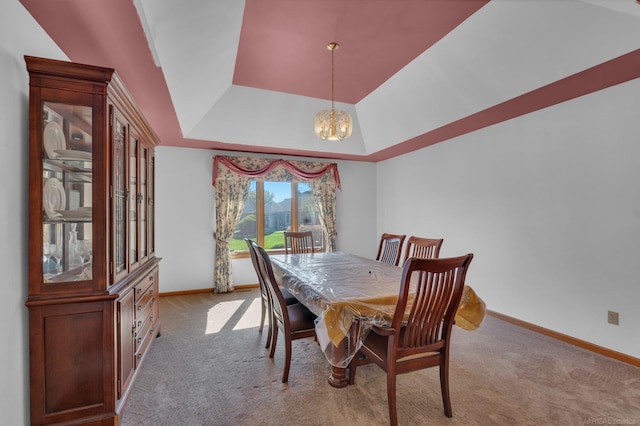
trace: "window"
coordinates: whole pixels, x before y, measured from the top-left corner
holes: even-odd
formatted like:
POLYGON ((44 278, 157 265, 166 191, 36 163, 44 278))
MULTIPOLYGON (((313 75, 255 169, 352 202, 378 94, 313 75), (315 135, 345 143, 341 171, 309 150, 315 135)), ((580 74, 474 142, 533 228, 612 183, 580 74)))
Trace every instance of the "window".
POLYGON ((240 219, 234 231, 234 235, 230 242, 230 248, 233 254, 247 254, 247 248, 244 238, 249 238, 255 240, 267 250, 277 251, 284 250, 284 231, 312 231, 316 250, 324 250, 324 233, 315 207, 310 183, 303 182, 284 182, 260 181, 252 180, 250 186, 249 193, 240 219))

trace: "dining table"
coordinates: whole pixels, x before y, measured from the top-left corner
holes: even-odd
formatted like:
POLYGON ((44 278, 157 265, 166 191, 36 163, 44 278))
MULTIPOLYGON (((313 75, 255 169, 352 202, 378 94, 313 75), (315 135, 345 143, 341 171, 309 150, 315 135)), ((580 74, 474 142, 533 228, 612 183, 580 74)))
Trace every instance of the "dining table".
MULTIPOLYGON (((390 324, 397 302, 401 283, 402 271, 401 267, 345 252, 317 252, 300 254, 275 254, 270 256, 275 278, 281 286, 289 290, 298 300, 317 316, 316 325, 316 335, 320 346, 331 367, 331 373, 328 379, 330 385, 338 388, 347 386, 348 382, 347 372, 348 364, 356 354, 373 325, 384 326, 390 324)), ((456 325, 467 330, 472 330, 478 327, 484 318, 485 308, 484 302, 476 295, 470 287, 465 286, 463 297, 455 318, 456 325)))

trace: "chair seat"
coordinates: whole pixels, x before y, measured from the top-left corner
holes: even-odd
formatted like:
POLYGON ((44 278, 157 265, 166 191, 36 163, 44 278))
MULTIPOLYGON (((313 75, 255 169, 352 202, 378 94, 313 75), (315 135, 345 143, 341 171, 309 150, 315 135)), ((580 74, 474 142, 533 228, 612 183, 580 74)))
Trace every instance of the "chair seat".
MULTIPOLYGON (((363 344, 366 348, 382 360, 386 360, 387 356, 388 342, 388 336, 380 335, 376 333, 372 330, 368 335, 363 344)), ((443 345, 440 343, 432 346, 431 351, 418 353, 410 355, 403 356, 401 349, 398 352, 397 362, 410 362, 419 359, 437 357, 441 354, 438 350, 443 345)), ((399 340, 401 341, 404 335, 405 328, 402 328, 399 334, 399 340)))
POLYGON ((291 331, 294 332, 298 331, 303 330, 315 329, 315 321, 316 316, 306 307, 300 303, 289 305, 287 306, 291 331))
POLYGON ((380 358, 385 360, 386 356, 388 340, 388 336, 382 336, 378 334, 373 331, 370 331, 362 345, 365 346, 372 352, 380 358))

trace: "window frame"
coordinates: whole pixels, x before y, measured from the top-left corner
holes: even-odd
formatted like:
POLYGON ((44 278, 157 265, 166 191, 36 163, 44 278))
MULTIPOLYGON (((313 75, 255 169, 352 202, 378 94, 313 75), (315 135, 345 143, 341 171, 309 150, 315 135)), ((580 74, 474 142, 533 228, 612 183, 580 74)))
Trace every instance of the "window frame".
MULTIPOLYGON (((250 179, 256 183, 256 241, 260 246, 264 246, 264 227, 265 218, 264 187, 265 181, 261 179, 250 179)), ((299 215, 298 194, 298 185, 301 183, 305 184, 310 182, 295 179, 289 182, 291 185, 291 229, 297 231, 299 226, 298 219, 299 215)), ((250 258, 248 248, 241 250, 231 252, 231 259, 250 258)), ((284 254, 286 250, 282 249, 268 249, 267 252, 271 254, 284 254)), ((319 251, 326 251, 326 238, 322 237, 322 247, 315 247, 319 251)), ((269 182, 277 182, 275 181, 266 181, 269 182)))

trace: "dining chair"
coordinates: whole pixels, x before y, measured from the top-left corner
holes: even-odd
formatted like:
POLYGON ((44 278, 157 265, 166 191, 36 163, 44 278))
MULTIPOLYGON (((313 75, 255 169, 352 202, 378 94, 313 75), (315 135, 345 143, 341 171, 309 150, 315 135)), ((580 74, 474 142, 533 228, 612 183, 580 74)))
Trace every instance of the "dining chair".
MULTIPOLYGON (((257 254, 252 243, 255 243, 248 238, 243 238, 248 247, 253 266, 258 277, 261 297, 261 320, 258 332, 262 332, 266 316, 268 320, 268 324, 267 326, 268 330, 266 348, 269 348, 272 337, 273 327, 271 319, 269 293, 259 269, 257 254)), ((283 297, 287 305, 294 304, 300 302, 286 289, 281 289, 282 291, 283 297)))
POLYGON ((396 396, 396 375, 432 367, 439 366, 441 391, 446 417, 452 417, 452 411, 448 384, 450 339, 456 312, 462 296, 466 274, 474 254, 468 254, 464 256, 451 258, 429 259, 410 258, 404 263, 398 300, 391 323, 387 326, 374 325, 359 351, 349 364, 349 384, 354 384, 357 367, 364 364, 375 363, 387 373, 387 389, 390 425, 397 425, 396 396))
POLYGON ((292 343, 293 340, 310 337, 315 337, 315 321, 316 316, 306 307, 300 303, 287 305, 284 299, 282 292, 275 279, 270 259, 266 251, 254 242, 252 244, 256 251, 259 268, 269 292, 271 304, 271 318, 273 326, 271 346, 269 357, 274 358, 275 350, 279 331, 283 332, 285 343, 285 356, 284 369, 282 379, 282 383, 287 383, 288 379, 291 361, 292 343))
POLYGON ((407 242, 403 259, 405 261, 411 257, 416 257, 424 259, 429 259, 438 258, 443 241, 443 239, 421 238, 422 237, 410 236, 407 242))
POLYGON ((285 247, 285 254, 311 253, 315 253, 314 246, 313 235, 312 231, 301 231, 297 232, 291 231, 284 231, 285 247))
POLYGON ((380 240, 376 260, 398 266, 399 261, 402 253, 402 245, 407 235, 399 235, 383 233, 380 240))

